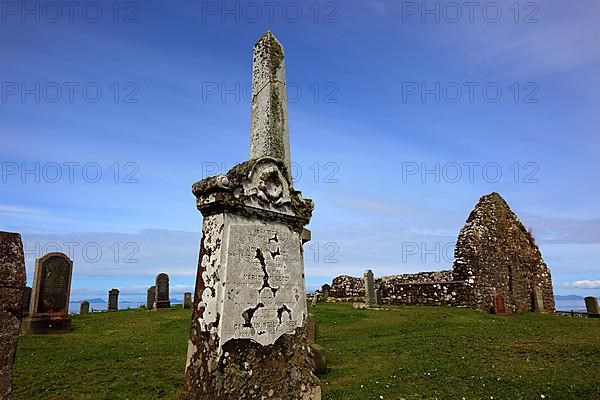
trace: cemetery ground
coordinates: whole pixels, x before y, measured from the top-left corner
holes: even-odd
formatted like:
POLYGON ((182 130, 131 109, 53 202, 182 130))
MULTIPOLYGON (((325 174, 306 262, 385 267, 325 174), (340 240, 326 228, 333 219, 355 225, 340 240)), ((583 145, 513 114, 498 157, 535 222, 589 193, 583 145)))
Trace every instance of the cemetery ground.
MULTIPOLYGON (((334 400, 403 399, 595 399, 600 398, 600 320, 535 314, 497 316, 466 309, 443 307, 393 307, 386 311, 353 309, 351 304, 319 303, 317 307, 307 306, 317 317, 318 331, 317 343, 327 348, 330 371, 320 379, 324 398, 334 400)), ((191 313, 179 306, 170 311, 130 310, 73 317, 73 332, 62 335, 22 335, 19 340, 14 370, 14 399, 176 399, 182 388, 191 313)))

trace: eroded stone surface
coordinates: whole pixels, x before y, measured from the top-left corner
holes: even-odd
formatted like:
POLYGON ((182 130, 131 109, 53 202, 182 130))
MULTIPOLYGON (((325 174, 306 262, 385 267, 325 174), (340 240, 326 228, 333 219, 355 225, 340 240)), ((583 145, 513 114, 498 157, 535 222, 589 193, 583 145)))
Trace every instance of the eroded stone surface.
POLYGON ((365 296, 365 302, 370 305, 376 305, 376 297, 373 272, 369 269, 370 270, 365 271, 363 279, 364 280, 365 296))
POLYGON ((190 292, 186 292, 184 293, 183 302, 183 308, 186 309, 191 309, 192 307, 193 302, 192 301, 192 293, 190 292))
POLYGON ((251 137, 250 158, 272 157, 283 161, 289 174, 290 168, 290 152, 286 87, 284 57, 283 47, 271 33, 267 32, 255 45, 253 53, 252 88, 251 137))
POLYGON ((598 300, 597 298, 592 296, 589 296, 585 298, 586 309, 588 314, 592 316, 596 316, 600 315, 600 309, 598 304, 598 300))
POLYGON ((25 266, 22 241, 20 235, 16 233, 0 232, 0 399, 10 399, 12 391, 12 369, 21 322, 23 306, 23 296, 25 285, 25 266))
POLYGON ((118 309, 118 302, 119 290, 117 289, 111 289, 108 294, 108 311, 117 311, 118 309))
POLYGON ((32 333, 60 333, 69 331, 71 327, 71 320, 68 314, 73 262, 66 254, 55 252, 47 254, 36 260, 35 274, 33 280, 32 295, 30 309, 30 317, 25 324, 25 328, 32 333))
POLYGON ((156 296, 156 287, 152 286, 147 289, 147 296, 146 307, 148 310, 152 310, 155 306, 156 296))
POLYGON ((305 227, 312 215, 313 204, 292 187, 290 175, 289 142, 283 48, 268 31, 255 46, 253 68, 253 94, 250 160, 235 166, 225 175, 207 178, 193 185, 197 208, 204 215, 202 237, 186 368, 185 384, 181 399, 223 400, 255 399, 320 400, 320 388, 313 370, 313 360, 305 330, 306 314, 302 244, 307 238, 305 227))
POLYGON ((80 303, 80 315, 84 315, 89 314, 90 307, 90 303, 88 301, 84 301, 80 303))

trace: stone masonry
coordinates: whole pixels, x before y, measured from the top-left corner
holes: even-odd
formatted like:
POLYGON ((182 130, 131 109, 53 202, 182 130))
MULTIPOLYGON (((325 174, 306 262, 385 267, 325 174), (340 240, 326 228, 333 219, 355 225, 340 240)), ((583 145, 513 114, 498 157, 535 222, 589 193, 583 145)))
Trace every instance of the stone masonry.
MULTIPOLYGON (((555 308, 550 270, 544 262, 534 239, 498 193, 492 193, 481 198, 465 224, 459 235, 455 251, 455 262, 452 270, 382 277, 374 280, 375 287, 381 289, 384 304, 409 305, 442 305, 465 306, 487 312, 493 310, 493 299, 496 294, 503 295, 507 312, 539 311, 553 312, 555 308)), ((334 277, 330 295, 338 299, 352 301, 365 296, 363 279, 349 276, 334 277)))

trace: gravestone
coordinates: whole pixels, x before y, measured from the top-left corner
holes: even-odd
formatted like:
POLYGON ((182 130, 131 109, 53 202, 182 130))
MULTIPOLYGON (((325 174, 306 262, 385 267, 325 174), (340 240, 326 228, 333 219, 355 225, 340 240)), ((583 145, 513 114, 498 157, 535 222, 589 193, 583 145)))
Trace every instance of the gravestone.
POLYGON ((326 352, 325 348, 315 343, 310 343, 310 351, 312 355, 314 362, 314 373, 317 375, 322 375, 327 373, 327 361, 326 352))
POLYGON ((22 240, 20 235, 16 233, 0 232, 0 399, 10 399, 12 391, 12 368, 15 357, 16 348, 22 319, 23 297, 26 281, 26 274, 22 240))
POLYGON ((381 306, 383 305, 382 292, 380 288, 379 288, 375 290, 376 304, 377 306, 381 306))
POLYGON ((322 286, 321 291, 324 299, 326 299, 330 297, 331 290, 331 286, 328 284, 326 284, 322 286))
POLYGON ((31 297, 32 288, 26 286, 24 290, 23 297, 23 305, 22 309, 23 317, 27 317, 29 316, 29 312, 31 297))
POLYGON ((369 305, 369 306, 373 306, 377 304, 376 301, 376 297, 374 283, 374 279, 373 272, 369 269, 365 271, 363 279, 365 290, 365 303, 369 305))
POLYGON ((537 287, 535 288, 534 289, 534 295, 533 293, 534 299, 534 311, 537 312, 543 313, 545 311, 544 307, 543 296, 543 292, 541 288, 537 287))
POLYGON ((147 289, 147 296, 146 307, 149 311, 150 310, 154 309, 154 307, 156 299, 156 286, 152 286, 147 289))
POLYGON ((90 304, 88 301, 84 301, 80 303, 80 315, 84 315, 89 314, 90 304))
POLYGON ((111 289, 108 293, 108 311, 117 311, 118 309, 118 302, 119 290, 117 289, 111 289))
POLYGON ((598 303, 598 299, 595 297, 590 296, 585 298, 586 309, 588 314, 588 316, 596 318, 600 317, 600 309, 598 303))
POLYGON ((495 294, 493 297, 493 313, 499 315, 505 315, 506 313, 504 298, 503 296, 499 294, 495 294))
POLYGON ((156 276, 156 296, 155 307, 158 311, 158 309, 170 309, 169 286, 169 278, 167 274, 163 273, 156 276))
POLYGON ((192 307, 192 295, 190 292, 186 292, 184 293, 183 304, 183 308, 186 309, 191 309, 192 307))
POLYGON ((59 333, 68 332, 71 328, 71 319, 68 315, 68 310, 73 263, 69 256, 56 252, 47 254, 36 260, 35 271, 33 282, 30 310, 30 316, 25 325, 26 330, 32 333, 59 333))
POLYGON ((250 160, 234 167, 225 175, 207 178, 193 185, 197 208, 203 215, 202 237, 183 393, 180 399, 227 400, 252 399, 289 399, 316 400, 322 398, 318 378, 313 374, 314 362, 306 332, 307 310, 302 249, 302 242, 308 238, 304 229, 312 216, 313 202, 302 198, 301 193, 292 187, 287 116, 287 102, 283 48, 271 33, 267 32, 255 45, 253 55, 251 137, 250 160))

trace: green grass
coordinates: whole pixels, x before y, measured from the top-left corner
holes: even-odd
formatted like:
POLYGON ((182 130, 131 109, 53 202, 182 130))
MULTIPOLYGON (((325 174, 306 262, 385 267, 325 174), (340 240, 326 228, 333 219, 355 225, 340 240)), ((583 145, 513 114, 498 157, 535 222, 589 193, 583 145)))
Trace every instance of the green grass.
MULTIPOLYGON (((321 378, 324 399, 338 400, 399 399, 542 399, 600 399, 600 320, 532 314, 498 317, 464 309, 440 307, 399 307, 387 311, 355 310, 348 304, 320 304, 310 311, 316 313, 319 332, 317 342, 327 349, 331 371, 321 378)), ((75 317, 73 323, 75 330, 67 335, 25 335, 20 338, 14 370, 14 399, 176 399, 182 387, 190 316, 190 311, 180 309, 163 312, 134 310, 75 317)))

